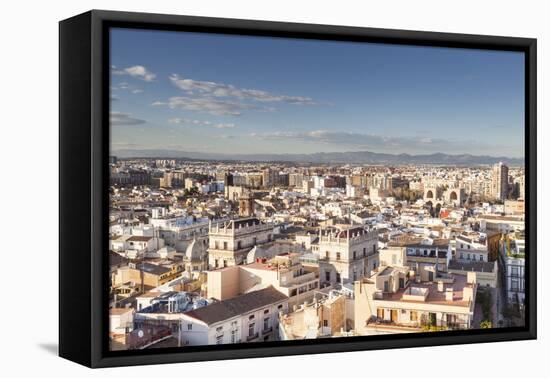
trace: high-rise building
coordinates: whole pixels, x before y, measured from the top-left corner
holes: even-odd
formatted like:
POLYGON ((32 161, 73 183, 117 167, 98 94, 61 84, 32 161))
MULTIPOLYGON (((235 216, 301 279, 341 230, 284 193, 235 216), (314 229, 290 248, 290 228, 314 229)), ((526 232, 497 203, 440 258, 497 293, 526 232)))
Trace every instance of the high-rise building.
POLYGON ((503 200, 507 198, 508 188, 508 166, 501 162, 494 165, 492 169, 491 190, 492 197, 496 199, 503 200))
POLYGON ((274 186, 277 184, 279 172, 270 168, 267 168, 262 171, 262 176, 263 186, 267 188, 270 187, 274 186))

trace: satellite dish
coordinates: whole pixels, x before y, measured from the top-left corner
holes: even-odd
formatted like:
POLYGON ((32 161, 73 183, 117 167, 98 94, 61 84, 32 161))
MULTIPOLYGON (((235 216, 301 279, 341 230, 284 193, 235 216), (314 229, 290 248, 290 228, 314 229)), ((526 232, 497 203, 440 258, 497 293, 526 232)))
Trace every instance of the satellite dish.
POLYGON ((143 330, 139 330, 138 333, 138 337, 141 338, 145 335, 144 334, 143 330))

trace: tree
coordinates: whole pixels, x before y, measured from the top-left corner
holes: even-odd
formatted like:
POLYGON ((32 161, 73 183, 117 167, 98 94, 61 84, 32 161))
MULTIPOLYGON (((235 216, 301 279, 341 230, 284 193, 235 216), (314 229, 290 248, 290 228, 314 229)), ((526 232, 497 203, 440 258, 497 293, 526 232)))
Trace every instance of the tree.
POLYGON ((493 328, 492 323, 492 322, 488 320, 485 320, 480 323, 480 328, 484 329, 493 328))

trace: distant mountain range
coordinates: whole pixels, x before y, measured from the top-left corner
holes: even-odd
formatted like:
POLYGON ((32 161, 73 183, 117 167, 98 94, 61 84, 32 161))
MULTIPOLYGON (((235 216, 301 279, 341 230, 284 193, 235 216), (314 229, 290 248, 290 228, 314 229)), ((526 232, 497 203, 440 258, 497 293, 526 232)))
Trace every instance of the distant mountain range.
POLYGON ((424 154, 420 155, 376 153, 368 151, 338 152, 325 152, 306 154, 231 154, 196 152, 172 150, 137 150, 128 149, 117 151, 113 154, 120 158, 171 158, 195 160, 264 162, 324 163, 329 164, 419 164, 450 165, 458 165, 465 166, 494 164, 500 162, 513 166, 524 166, 524 159, 504 157, 497 157, 481 155, 462 154, 454 155, 442 153, 424 154))

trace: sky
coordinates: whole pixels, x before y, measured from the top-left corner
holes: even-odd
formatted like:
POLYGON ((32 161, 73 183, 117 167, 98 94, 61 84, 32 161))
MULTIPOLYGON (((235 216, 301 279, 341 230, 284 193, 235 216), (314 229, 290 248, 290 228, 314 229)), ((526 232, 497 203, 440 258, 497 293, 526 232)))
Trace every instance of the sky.
POLYGON ((436 153, 485 155, 523 158, 524 152, 524 53, 482 50, 275 38, 115 28, 111 30, 111 150, 114 155, 125 150, 172 150, 218 153, 301 153, 363 151, 420 154, 436 153))

